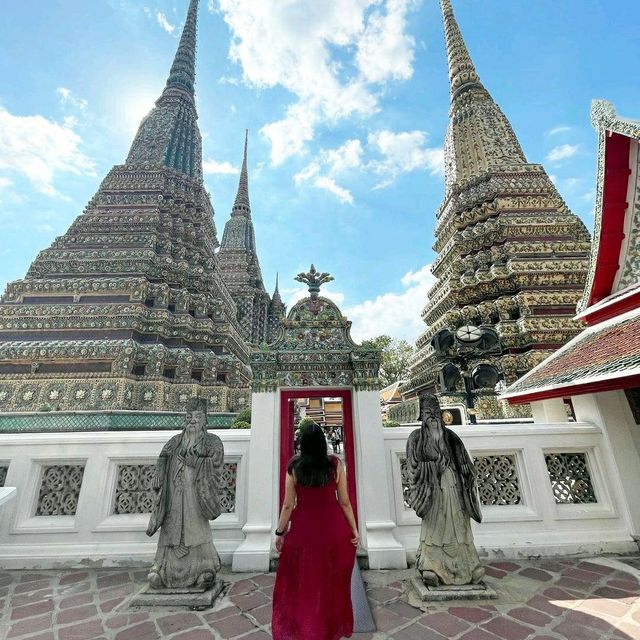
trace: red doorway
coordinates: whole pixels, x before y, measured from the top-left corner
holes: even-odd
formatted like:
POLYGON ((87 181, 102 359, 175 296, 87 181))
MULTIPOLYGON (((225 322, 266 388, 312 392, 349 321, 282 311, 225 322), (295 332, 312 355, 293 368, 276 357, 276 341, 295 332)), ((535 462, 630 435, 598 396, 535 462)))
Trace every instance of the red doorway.
POLYGON ((280 400, 280 423, 281 427, 280 442, 280 471, 279 478, 280 482, 279 495, 281 508, 284 498, 285 476, 288 463, 294 453, 294 400, 301 398, 308 398, 329 397, 342 399, 343 415, 343 430, 345 463, 347 468, 347 479, 348 491, 356 521, 358 517, 356 483, 356 470, 353 425, 352 398, 351 390, 321 389, 311 389, 307 390, 281 391, 280 400))

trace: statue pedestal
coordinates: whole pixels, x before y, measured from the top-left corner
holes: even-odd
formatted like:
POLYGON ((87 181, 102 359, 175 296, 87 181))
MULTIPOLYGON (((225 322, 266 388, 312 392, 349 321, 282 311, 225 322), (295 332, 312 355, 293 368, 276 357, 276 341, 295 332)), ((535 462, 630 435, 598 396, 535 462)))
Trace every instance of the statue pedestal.
POLYGON ((205 591, 187 588, 161 589, 154 589, 150 585, 146 585, 140 592, 133 597, 129 604, 129 607, 186 607, 193 609, 202 610, 212 607, 216 599, 220 594, 225 584, 218 579, 211 588, 205 591))
POLYGON ((497 593, 489 586, 483 582, 477 584, 461 585, 441 585, 433 587, 425 585, 419 576, 411 578, 410 582, 414 592, 422 602, 435 601, 433 602, 459 600, 474 600, 497 599, 497 593))

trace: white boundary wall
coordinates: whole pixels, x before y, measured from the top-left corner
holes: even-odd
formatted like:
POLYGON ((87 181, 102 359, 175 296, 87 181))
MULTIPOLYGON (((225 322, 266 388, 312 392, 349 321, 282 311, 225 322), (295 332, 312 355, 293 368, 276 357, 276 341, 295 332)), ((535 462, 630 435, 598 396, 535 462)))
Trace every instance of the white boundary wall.
MULTIPOLYGON (((503 455, 515 456, 522 504, 501 506, 482 506, 483 522, 479 525, 473 522, 475 540, 481 555, 491 558, 638 552, 638 548, 631 535, 633 528, 628 513, 639 510, 639 505, 628 505, 625 500, 620 475, 607 441, 598 427, 589 423, 527 424, 515 424, 455 426, 455 430, 463 440, 472 457, 503 455), (556 504, 545 461, 545 453, 585 453, 597 504, 556 504)), ((385 443, 387 476, 393 480, 388 485, 397 527, 394 534, 404 545, 410 560, 414 559, 419 539, 420 521, 412 510, 405 506, 402 493, 401 460, 405 455, 406 441, 409 435, 418 425, 385 429, 385 443)))
MULTIPOLYGON (((53 568, 59 566, 127 566, 151 563, 155 552, 158 534, 149 539, 145 532, 149 519, 149 514, 113 515, 118 465, 154 464, 164 444, 179 431, 142 431, 136 432, 0 434, 0 466, 10 462, 5 485, 17 488, 17 499, 0 507, 0 566, 7 568, 53 568), (35 516, 43 470, 46 465, 84 464, 85 468, 75 516, 35 516)), ((242 528, 246 520, 246 477, 250 430, 211 430, 224 442, 225 462, 237 463, 236 501, 234 513, 224 513, 212 524, 214 541, 223 562, 229 565, 234 550, 243 539, 242 528)))

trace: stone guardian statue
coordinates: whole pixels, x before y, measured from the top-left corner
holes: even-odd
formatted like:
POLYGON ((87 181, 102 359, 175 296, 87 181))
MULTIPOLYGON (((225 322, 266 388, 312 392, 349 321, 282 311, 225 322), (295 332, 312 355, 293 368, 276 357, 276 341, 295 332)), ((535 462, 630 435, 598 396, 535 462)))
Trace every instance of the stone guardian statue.
POLYGON ((420 539, 416 557, 416 567, 425 585, 431 587, 442 585, 462 585, 480 582, 485 573, 474 544, 470 523, 471 518, 480 523, 482 518, 478 497, 474 465, 460 438, 451 430, 443 425, 438 398, 433 395, 424 395, 420 401, 420 417, 422 426, 411 433, 406 446, 407 467, 409 478, 409 503, 422 520, 420 539))
POLYGON ((148 576, 149 586, 156 590, 173 590, 206 591, 214 585, 220 566, 220 559, 214 545, 209 521, 217 518, 222 512, 218 488, 224 459, 223 444, 219 437, 207 432, 206 399, 193 398, 188 401, 184 428, 182 433, 171 438, 163 448, 156 464, 154 487, 157 491, 156 502, 146 533, 151 537, 160 528, 160 533, 155 560, 148 576))

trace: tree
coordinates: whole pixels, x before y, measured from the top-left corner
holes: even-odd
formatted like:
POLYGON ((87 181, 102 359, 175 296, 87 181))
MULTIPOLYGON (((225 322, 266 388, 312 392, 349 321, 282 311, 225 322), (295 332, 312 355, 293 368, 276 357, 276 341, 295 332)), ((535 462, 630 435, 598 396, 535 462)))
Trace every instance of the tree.
POLYGON ((388 335, 381 335, 369 340, 365 340, 361 345, 371 348, 379 349, 382 353, 382 359, 380 371, 380 378, 384 387, 399 381, 408 380, 409 376, 409 362, 415 351, 414 347, 405 340, 396 339, 392 338, 388 335))

